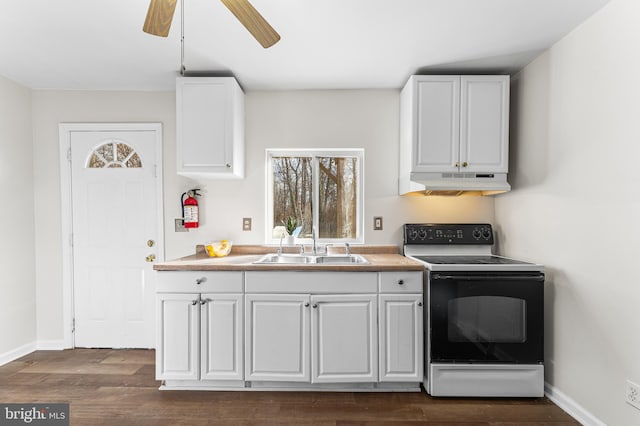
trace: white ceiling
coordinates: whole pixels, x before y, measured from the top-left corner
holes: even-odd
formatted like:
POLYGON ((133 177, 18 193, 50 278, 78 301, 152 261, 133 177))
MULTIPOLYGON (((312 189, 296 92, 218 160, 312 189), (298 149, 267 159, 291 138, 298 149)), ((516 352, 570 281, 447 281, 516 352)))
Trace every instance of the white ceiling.
MULTIPOLYGON (((185 66, 190 71, 235 75, 246 90, 377 88, 400 88, 411 74, 442 72, 512 72, 517 71, 603 6, 608 0, 252 0, 253 4, 281 35, 281 41, 271 48, 263 49, 219 0, 184 0, 185 66)), ((169 38, 149 36, 141 30, 149 2, 145 0, 3 0, 0 15, 0 74, 31 88, 103 90, 173 90, 180 66, 180 8, 178 4, 169 38)))

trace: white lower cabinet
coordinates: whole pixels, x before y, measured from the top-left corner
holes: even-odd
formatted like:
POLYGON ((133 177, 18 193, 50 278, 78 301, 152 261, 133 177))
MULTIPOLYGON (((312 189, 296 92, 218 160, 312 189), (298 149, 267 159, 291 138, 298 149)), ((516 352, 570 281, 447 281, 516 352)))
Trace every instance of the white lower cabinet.
POLYGON ((197 380, 199 376, 199 339, 200 307, 198 303, 198 294, 158 294, 157 299, 158 327, 156 347, 156 378, 171 380, 197 380))
POLYGON ((245 352, 245 380, 274 381, 309 382, 310 378, 309 341, 309 295, 257 294, 246 294, 245 299, 246 309, 245 352))
POLYGON ((200 329, 200 380, 243 380, 243 334, 242 327, 244 318, 243 311, 243 294, 214 294, 202 294, 202 299, 200 329))
POLYGON ((285 389, 418 390, 423 379, 422 272, 350 272, 250 271, 235 273, 207 273, 205 277, 193 270, 183 273, 159 274, 160 290, 157 296, 158 310, 156 365, 156 377, 165 381, 165 388, 223 389, 230 387, 285 389), (185 293, 174 291, 179 288, 188 289, 185 293))
POLYGON ((378 344, 377 325, 377 294, 360 294, 356 295, 320 295, 311 297, 311 334, 312 383, 339 383, 378 382, 378 375, 377 348, 378 344))
POLYGON ((162 272, 158 274, 159 291, 157 298, 156 379, 174 381, 242 381, 244 377, 243 346, 244 297, 243 292, 243 272, 186 272, 162 272), (219 291, 234 291, 234 293, 224 293, 219 291))
POLYGON ((246 380, 327 383, 338 383, 377 382, 377 321, 376 295, 319 295, 297 294, 247 294, 246 299, 245 362, 246 380))
POLYGON ((243 298, 241 294, 169 294, 158 294, 160 325, 158 334, 156 368, 156 378, 168 380, 243 380, 242 348, 243 298))
POLYGON ((379 330, 380 382, 408 382, 423 381, 423 294, 380 294, 379 299, 379 330))

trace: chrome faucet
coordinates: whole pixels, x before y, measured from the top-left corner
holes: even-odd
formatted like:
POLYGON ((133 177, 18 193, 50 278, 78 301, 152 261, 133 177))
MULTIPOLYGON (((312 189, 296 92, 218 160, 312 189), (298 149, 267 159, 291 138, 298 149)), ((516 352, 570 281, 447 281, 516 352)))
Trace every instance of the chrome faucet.
POLYGON ((282 234, 279 241, 279 247, 277 253, 279 255, 283 254, 282 253, 282 242, 284 235, 282 234))
POLYGON ((350 244, 348 243, 344 243, 345 249, 345 253, 348 257, 349 256, 351 255, 350 248, 350 244))

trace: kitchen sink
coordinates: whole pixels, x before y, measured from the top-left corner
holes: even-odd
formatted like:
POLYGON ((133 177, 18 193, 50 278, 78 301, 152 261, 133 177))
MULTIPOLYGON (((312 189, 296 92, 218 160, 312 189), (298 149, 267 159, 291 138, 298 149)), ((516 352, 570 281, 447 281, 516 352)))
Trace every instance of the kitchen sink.
POLYGON ((365 258, 359 255, 305 255, 269 254, 252 263, 259 264, 324 264, 328 265, 343 264, 367 264, 368 262, 365 258))

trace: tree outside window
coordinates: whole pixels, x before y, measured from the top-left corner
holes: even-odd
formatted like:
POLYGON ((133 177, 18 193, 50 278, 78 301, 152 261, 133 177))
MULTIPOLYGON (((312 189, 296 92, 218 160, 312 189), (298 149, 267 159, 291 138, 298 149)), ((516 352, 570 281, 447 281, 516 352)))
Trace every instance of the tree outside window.
POLYGON ((317 237, 325 242, 363 242, 362 230, 363 216, 362 202, 363 158, 364 150, 300 151, 269 150, 267 154, 268 164, 268 186, 269 202, 267 223, 270 225, 266 241, 274 242, 278 240, 284 223, 290 218, 296 219, 302 228, 299 238, 311 238, 313 225, 318 233, 317 237))

